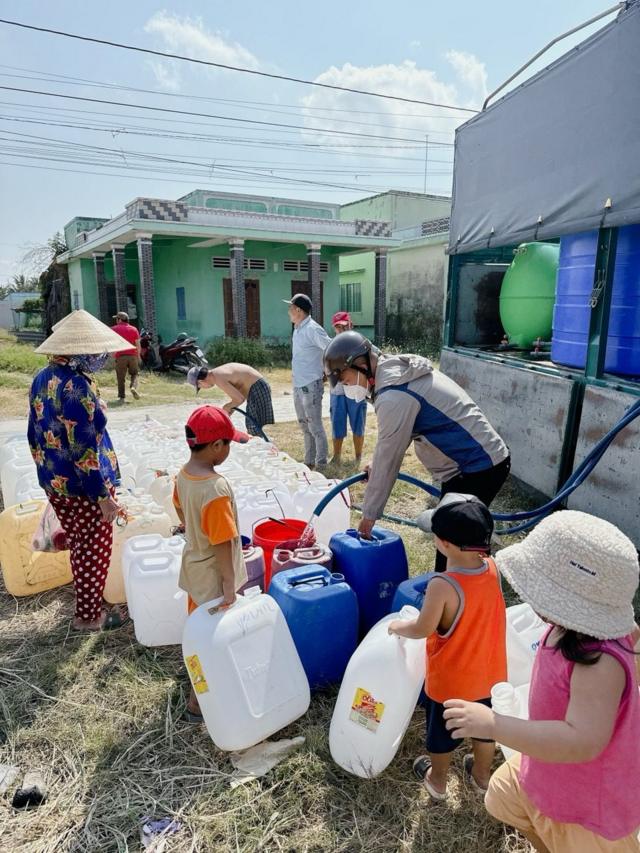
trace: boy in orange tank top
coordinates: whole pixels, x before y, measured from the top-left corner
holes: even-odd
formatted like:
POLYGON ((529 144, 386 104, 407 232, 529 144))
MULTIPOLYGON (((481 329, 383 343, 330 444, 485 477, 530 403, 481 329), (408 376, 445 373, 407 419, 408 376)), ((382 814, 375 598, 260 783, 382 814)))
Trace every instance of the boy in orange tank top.
MULTIPOLYGON (((433 575, 428 584, 421 612, 414 621, 395 620, 389 624, 389 633, 414 639, 426 638, 427 754, 418 757, 413 764, 414 773, 424 784, 431 798, 440 802, 446 798, 447 778, 453 752, 462 741, 452 737, 445 724, 443 702, 452 696, 463 698, 474 696, 474 700, 490 706, 490 693, 494 683, 507 680, 505 605, 495 564, 489 555, 493 521, 488 508, 475 496, 449 493, 441 501, 436 509, 422 514, 418 519, 418 527, 434 534, 436 547, 447 559, 447 571, 433 575)), ((464 776, 473 788, 484 793, 489 781, 495 750, 495 742, 472 739, 472 752, 463 758, 464 776)))

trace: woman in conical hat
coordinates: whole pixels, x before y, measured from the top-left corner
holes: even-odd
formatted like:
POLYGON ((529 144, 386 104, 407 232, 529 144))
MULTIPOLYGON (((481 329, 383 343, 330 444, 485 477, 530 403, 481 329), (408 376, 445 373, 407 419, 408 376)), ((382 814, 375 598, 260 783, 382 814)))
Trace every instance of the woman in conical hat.
POLYGON ((111 557, 113 524, 119 510, 115 497, 115 483, 119 475, 117 459, 106 428, 106 414, 93 389, 92 374, 103 367, 108 354, 123 349, 123 339, 95 317, 83 310, 75 310, 57 324, 52 333, 35 351, 49 355, 49 363, 36 374, 30 390, 28 439, 40 483, 64 530, 69 547, 76 599, 74 627, 79 630, 96 630, 120 626, 121 618, 118 612, 110 613, 105 609, 102 594, 111 557))

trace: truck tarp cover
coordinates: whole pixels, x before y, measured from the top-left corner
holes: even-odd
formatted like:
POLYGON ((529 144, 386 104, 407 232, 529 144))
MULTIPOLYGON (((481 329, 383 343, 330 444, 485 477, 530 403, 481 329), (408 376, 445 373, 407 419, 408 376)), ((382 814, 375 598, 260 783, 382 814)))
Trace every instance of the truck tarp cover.
POLYGON ((456 133, 453 196, 449 252, 459 253, 490 246, 502 246, 594 229, 640 222, 640 2, 634 1, 615 20, 512 92, 460 127, 456 133))

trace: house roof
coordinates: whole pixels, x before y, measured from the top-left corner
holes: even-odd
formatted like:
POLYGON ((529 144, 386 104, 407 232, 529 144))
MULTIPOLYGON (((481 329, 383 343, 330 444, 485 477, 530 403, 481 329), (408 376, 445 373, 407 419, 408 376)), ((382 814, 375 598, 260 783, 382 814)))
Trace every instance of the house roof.
POLYGON ((181 200, 138 198, 127 204, 123 213, 92 230, 79 233, 69 251, 59 257, 60 262, 65 263, 74 258, 89 257, 94 253, 110 251, 112 244, 125 244, 135 241, 140 234, 182 237, 192 237, 202 242, 193 244, 202 247, 235 239, 342 246, 354 250, 361 249, 390 248, 399 244, 399 240, 392 237, 390 223, 376 220, 343 220, 193 206, 181 200))

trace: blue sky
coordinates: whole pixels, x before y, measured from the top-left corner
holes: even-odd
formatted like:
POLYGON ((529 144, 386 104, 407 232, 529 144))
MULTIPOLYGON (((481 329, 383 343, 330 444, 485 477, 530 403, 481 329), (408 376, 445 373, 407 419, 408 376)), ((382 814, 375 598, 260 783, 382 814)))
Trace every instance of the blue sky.
MULTIPOLYGON (((43 242, 74 216, 115 216, 136 196, 175 198, 197 187, 343 202, 391 187, 422 191, 427 151, 427 190, 444 194, 450 192, 453 131, 468 113, 342 93, 182 63, 0 25, 0 85, 205 113, 206 117, 185 116, 0 90, 0 283, 25 270, 20 260, 29 246, 43 242), (229 117, 298 126, 277 128, 230 121, 229 117)), ((0 3, 0 17, 260 70, 418 99, 478 109, 484 96, 553 37, 607 8, 608 4, 591 0, 539 0, 535 7, 513 0, 438 2, 423 0, 306 3, 281 0, 262 2, 186 0, 169 6, 146 0, 98 4, 60 0, 55 4, 26 0, 0 3)), ((541 67, 588 35, 594 28, 569 38, 534 67, 541 67)))

